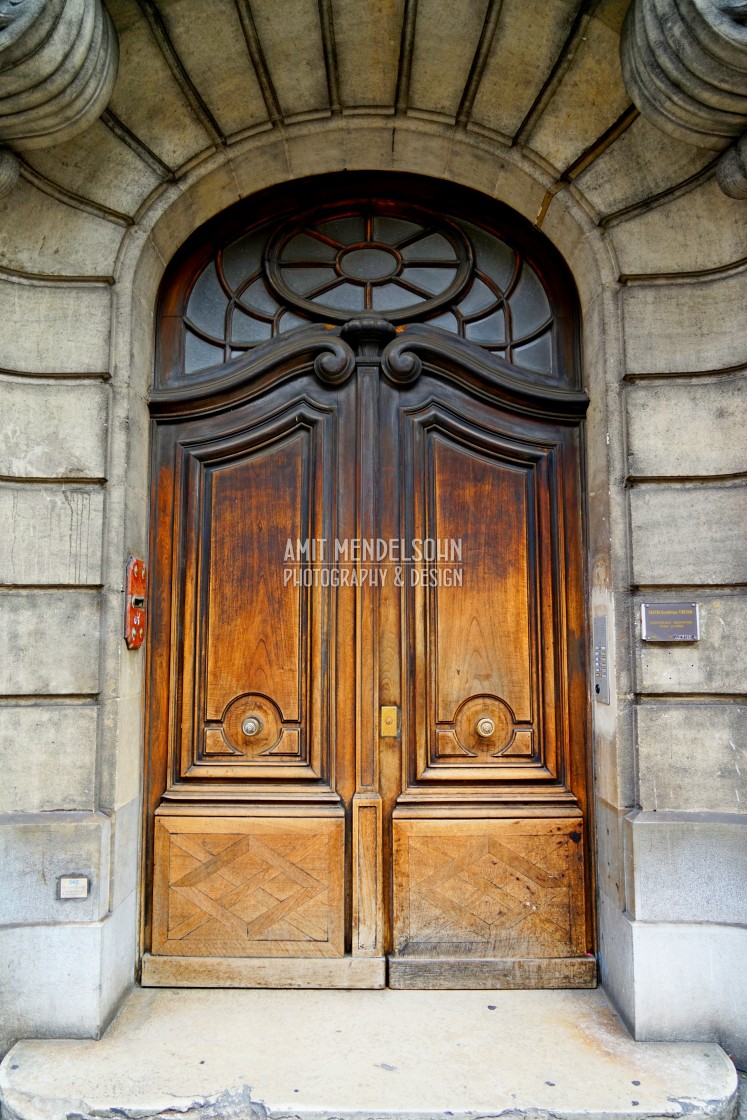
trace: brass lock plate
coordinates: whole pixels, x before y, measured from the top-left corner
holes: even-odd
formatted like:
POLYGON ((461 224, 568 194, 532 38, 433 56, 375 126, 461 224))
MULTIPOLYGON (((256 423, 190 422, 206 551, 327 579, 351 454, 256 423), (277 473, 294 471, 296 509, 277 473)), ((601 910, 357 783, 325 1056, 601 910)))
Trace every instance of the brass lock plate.
POLYGON ((380 710, 380 737, 387 738, 397 737, 399 733, 399 709, 395 706, 382 706, 380 710))

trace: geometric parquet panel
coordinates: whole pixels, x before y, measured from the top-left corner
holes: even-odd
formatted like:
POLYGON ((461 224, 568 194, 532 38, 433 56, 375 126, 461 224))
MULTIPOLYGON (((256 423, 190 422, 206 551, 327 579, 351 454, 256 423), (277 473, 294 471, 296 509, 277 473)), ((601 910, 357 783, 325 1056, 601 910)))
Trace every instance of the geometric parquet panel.
POLYGON ((156 878, 154 889, 153 953, 194 956, 299 957, 335 957, 344 955, 343 898, 344 819, 340 818, 206 818, 158 816, 156 823, 156 878))
POLYGON ((395 869, 395 952, 400 955, 436 957, 471 956, 486 958, 552 958, 586 954, 582 828, 579 818, 535 820, 394 820, 395 869))

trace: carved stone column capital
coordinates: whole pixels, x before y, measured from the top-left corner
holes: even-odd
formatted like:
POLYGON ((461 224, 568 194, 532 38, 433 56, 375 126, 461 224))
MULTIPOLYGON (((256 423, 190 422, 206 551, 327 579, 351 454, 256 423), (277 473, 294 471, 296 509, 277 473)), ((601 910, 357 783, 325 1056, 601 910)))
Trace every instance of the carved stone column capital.
MULTIPOLYGON (((624 23, 621 42, 621 58, 623 74, 629 94, 643 115, 662 131, 697 147, 722 151, 747 129, 747 0, 633 0, 624 23)), ((722 190, 743 198, 738 181, 739 158, 729 156, 728 173, 718 174, 722 190)))
MULTIPOLYGON (((116 79, 118 60, 118 39, 110 17, 100 0, 0 0, 0 142, 17 151, 44 147, 65 141, 89 127, 106 107, 116 79)), ((0 187, 11 182, 12 174, 0 174, 0 187)), ((9 161, 7 154, 2 160, 6 172, 9 161)))

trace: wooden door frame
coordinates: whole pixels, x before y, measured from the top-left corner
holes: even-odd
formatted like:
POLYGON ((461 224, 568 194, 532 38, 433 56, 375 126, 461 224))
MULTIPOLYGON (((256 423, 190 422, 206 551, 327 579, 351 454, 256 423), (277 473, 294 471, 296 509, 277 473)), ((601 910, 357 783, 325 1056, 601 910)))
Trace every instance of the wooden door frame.
MULTIPOLYGON (((166 271, 161 291, 157 343, 157 365, 160 375, 150 401, 155 414, 189 409, 202 394, 206 408, 227 406, 244 376, 237 367, 248 365, 245 360, 229 363, 216 380, 215 375, 190 389, 181 374, 181 342, 180 327, 186 291, 208 257, 216 238, 226 239, 242 228, 245 202, 210 221, 185 244, 166 271)), ((580 383, 578 308, 573 281, 565 264, 550 243, 507 207, 481 199, 484 213, 490 214, 494 228, 511 227, 511 239, 521 247, 553 295, 553 308, 561 325, 560 364, 570 383, 580 383)), ((386 194, 387 184, 396 184, 399 197, 425 197, 449 210, 474 213, 475 192, 413 176, 377 175, 377 190, 386 194)), ((146 720, 146 748, 147 754, 144 862, 142 939, 144 948, 150 899, 148 895, 150 846, 149 825, 154 789, 152 779, 153 712, 148 700, 151 691, 151 641, 147 655, 146 720)), ((585 700, 586 815, 589 837, 587 868, 590 915, 595 910, 592 798, 590 703, 585 700)), ((262 192, 251 200, 253 216, 292 212, 302 192, 305 202, 309 196, 298 183, 262 192)), ((274 342, 271 362, 280 377, 287 375, 288 363, 297 361, 283 337, 274 342)), ((582 436, 580 475, 582 490, 581 527, 584 544, 584 560, 587 552, 587 490, 582 436)), ((378 812, 372 784, 359 773, 358 808, 378 812)), ((330 354, 330 361, 345 361, 336 350, 334 340, 339 332, 326 332, 322 349, 330 354)), ((333 177, 325 176, 322 181, 312 181, 312 190, 326 191, 333 177)), ((529 386, 529 395, 552 397, 553 391, 529 386)), ((589 596, 588 565, 585 561, 583 575, 585 601, 589 596)), ((519 401, 528 387, 518 382, 511 389, 519 401)), ((156 476, 152 470, 152 506, 155 510, 156 476)), ((362 617, 374 607, 361 603, 362 617)), ((307 365, 320 357, 311 349, 307 365)), ((364 642, 366 631, 374 633, 369 623, 362 632, 364 642)), ((591 917, 592 943, 595 920, 591 917)), ((588 618, 586 644, 589 649, 588 618)), ((380 868, 381 850, 376 857, 380 868)))

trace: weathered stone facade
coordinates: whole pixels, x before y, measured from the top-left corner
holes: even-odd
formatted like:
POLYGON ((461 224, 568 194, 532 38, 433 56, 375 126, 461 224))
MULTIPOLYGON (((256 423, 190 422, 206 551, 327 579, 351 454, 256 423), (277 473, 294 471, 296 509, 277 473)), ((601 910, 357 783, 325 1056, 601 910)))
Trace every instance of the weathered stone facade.
POLYGON ((64 144, 22 152, 19 181, 0 203, 0 330, 2 334, 0 444, 2 647, 0 658, 0 802, 5 895, 0 937, 7 1037, 94 1036, 103 1029, 136 976, 142 756, 143 653, 128 652, 122 639, 123 581, 127 556, 148 553, 148 394, 153 372, 156 294, 166 265, 192 232, 227 206, 275 184, 346 169, 403 170, 463 184, 507 204, 544 231, 573 270, 583 309, 583 379, 591 400, 587 433, 589 615, 607 614, 611 627, 612 704, 592 704, 601 973, 607 991, 638 1038, 714 1039, 747 1063, 747 918, 744 901, 747 842, 747 572, 747 443, 744 406, 747 381, 747 210, 718 189, 714 152, 663 134, 631 105, 618 57, 628 0, 588 4, 420 0, 382 5, 285 0, 281 19, 274 0, 111 0, 107 5, 119 37, 120 72, 104 117, 64 144), (640 639, 640 602, 682 598, 700 602, 702 639, 697 646, 644 646, 640 639), (89 875, 95 888, 86 902, 58 900, 55 881, 61 872, 89 875))

